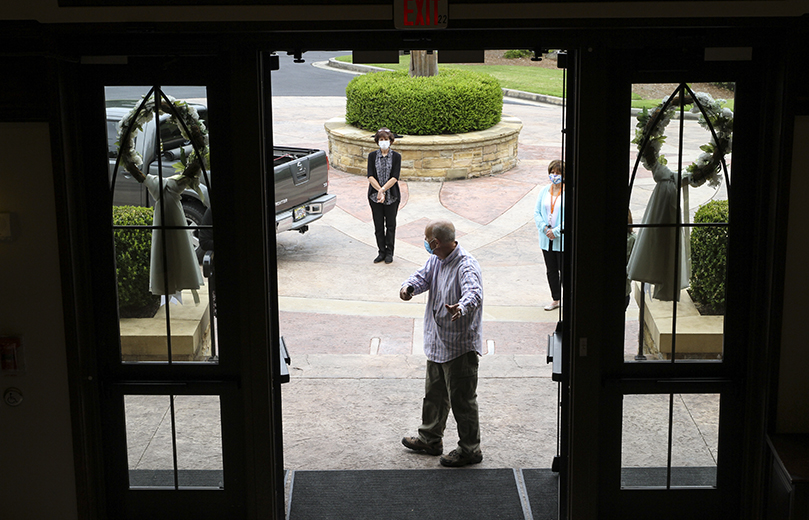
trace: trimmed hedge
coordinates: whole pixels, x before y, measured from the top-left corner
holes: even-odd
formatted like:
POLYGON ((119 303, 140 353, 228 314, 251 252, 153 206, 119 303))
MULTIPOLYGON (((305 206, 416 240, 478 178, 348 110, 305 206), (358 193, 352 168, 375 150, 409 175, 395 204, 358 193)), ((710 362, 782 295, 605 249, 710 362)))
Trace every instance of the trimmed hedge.
POLYGON ((532 56, 532 50, 523 49, 521 50, 507 50, 503 55, 504 58, 509 59, 515 59, 532 56))
MULTIPOLYGON (((694 227, 691 232, 691 245, 692 271, 690 283, 691 295, 695 302, 701 304, 703 313, 714 314, 724 314, 725 308, 725 283, 727 271, 727 227, 694 227)), ((694 223, 701 223, 728 222, 729 214, 728 200, 715 200, 704 205, 695 213, 694 223)))
MULTIPOLYGON (((116 272, 118 283, 119 314, 121 318, 134 318, 153 317, 159 305, 160 298, 149 291, 151 240, 152 233, 150 229, 118 229, 113 232, 116 257, 116 272)), ((128 226, 150 226, 153 222, 153 208, 128 206, 114 206, 113 211, 113 225, 128 226)))
POLYGON ((726 89, 732 92, 735 92, 735 82, 715 82, 710 84, 722 88, 726 89))
POLYGON ((411 78, 406 71, 377 72, 356 77, 350 81, 346 89, 346 123, 374 132, 379 128, 386 127, 397 134, 424 135, 434 135, 471 132, 490 128, 500 121, 502 110, 502 90, 498 80, 489 75, 460 70, 441 70, 437 76, 411 78))

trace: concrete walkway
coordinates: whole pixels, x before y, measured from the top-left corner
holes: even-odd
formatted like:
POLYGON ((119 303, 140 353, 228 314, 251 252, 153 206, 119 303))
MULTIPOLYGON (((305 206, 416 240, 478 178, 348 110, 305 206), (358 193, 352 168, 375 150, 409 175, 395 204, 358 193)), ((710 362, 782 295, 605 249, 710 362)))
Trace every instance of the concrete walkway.
MULTIPOLYGON (((479 390, 483 461, 479 468, 548 468, 556 452, 557 388, 546 360, 546 339, 560 315, 542 310, 550 297, 532 214, 539 190, 547 183, 548 161, 561 157, 561 106, 507 100, 503 113, 522 119, 518 167, 498 176, 450 182, 403 182, 394 263, 372 264, 376 251, 365 179, 332 169, 329 192, 338 194, 338 207, 313 225, 307 234, 285 233, 277 236, 280 325, 291 355, 291 381, 283 386, 284 466, 292 470, 440 468, 437 458, 410 453, 399 443, 403 435, 414 435, 419 424, 425 362, 422 346, 423 295, 405 303, 397 297, 402 281, 428 258, 422 244, 424 226, 430 219, 449 218, 457 228, 459 242, 481 262, 484 280, 484 337, 487 353, 481 360, 479 390)), ((345 97, 277 97, 273 99, 274 140, 276 144, 329 149, 323 122, 345 113, 345 97)), ((718 401, 711 396, 676 397, 674 465, 711 466, 716 460, 718 401)), ((624 419, 624 466, 664 466, 668 422, 667 405, 657 395, 628 399, 624 419)), ((166 469, 172 466, 158 450, 168 424, 165 401, 132 402, 128 416, 144 419, 129 431, 131 469, 166 469)), ((639 222, 654 184, 648 171, 639 171, 630 207, 639 222)), ((218 403, 209 399, 177 408, 196 420, 217 417, 218 403)), ((632 302, 626 314, 626 355, 629 360, 637 349, 637 306, 632 302)), ((218 469, 222 459, 189 450, 184 469, 218 469)), ((695 122, 688 122, 687 149, 708 139, 695 122)), ((692 207, 721 194, 705 187, 691 192, 692 207)), ((445 452, 453 449, 458 437, 451 416, 445 436, 445 452)), ((206 441, 208 454, 217 451, 216 424, 206 441)), ((616 175, 616 182, 628 182, 629 172, 602 172, 591 175, 616 175)), ((671 165, 676 154, 674 138, 665 147, 671 165)))
MULTIPOLYGON (((561 155, 560 107, 522 104, 513 108, 546 116, 521 134, 521 165, 501 176, 453 182, 402 182, 403 199, 398 218, 395 258, 393 264, 372 264, 376 251, 365 179, 331 169, 330 192, 338 195, 338 207, 312 226, 306 235, 288 233, 277 236, 277 245, 281 329, 292 355, 291 381, 283 387, 285 466, 291 469, 334 469, 437 468, 438 459, 410 454, 400 444, 401 436, 414 433, 419 424, 425 362, 422 347, 424 294, 405 304, 398 297, 398 289, 404 279, 428 259, 422 244, 424 227, 430 219, 447 218, 455 223, 459 242, 480 261, 484 274, 484 332, 488 353, 481 362, 479 394, 485 459, 481 467, 548 467, 556 450, 556 413, 557 387, 545 358, 546 335, 554 328, 559 314, 541 309, 550 298, 532 214, 550 160, 561 155)), ((322 122, 345 113, 345 98, 275 98, 273 107, 276 143, 301 142, 319 148, 328 148, 322 122)), ((451 418, 446 440, 447 452, 458 440, 451 418)))
MULTIPOLYGON (((546 341, 559 316, 542 308, 551 299, 532 215, 539 191, 547 182, 547 164, 561 155, 561 106, 507 100, 503 113, 522 119, 518 167, 501 175, 446 183, 418 181, 402 182, 403 203, 399 211, 395 260, 391 265, 371 263, 376 251, 365 179, 331 169, 330 192, 338 194, 338 208, 313 225, 306 235, 288 233, 277 236, 281 330, 292 354, 291 382, 284 387, 285 466, 291 469, 347 469, 438 468, 435 457, 414 455, 399 445, 401 436, 414 433, 419 424, 425 361, 422 349, 422 319, 424 295, 406 303, 397 298, 401 282, 428 258, 422 244, 424 227, 430 219, 447 218, 455 223, 459 242, 480 261, 484 278, 484 339, 488 354, 481 360, 479 394, 484 461, 479 467, 548 467, 556 452, 557 386, 546 363, 546 341)), ((276 143, 304 142, 321 149, 328 146, 322 122, 344 114, 344 98, 275 98, 273 107, 276 143)), ((716 419, 709 416, 719 406, 708 398, 676 402, 677 449, 683 465, 714 465, 716 419)), ((664 453, 668 418, 648 411, 661 407, 661 403, 630 402, 634 417, 628 417, 625 465, 659 465, 660 452, 664 453)), ((654 183, 648 171, 638 171, 631 208, 639 221, 654 183)), ((627 312, 626 355, 630 360, 637 350, 637 307, 633 302, 627 312)), ((445 452, 453 447, 458 437, 450 418, 445 440, 445 452)), ((693 206, 715 195, 712 189, 690 194, 693 206)), ((694 143, 705 137, 695 122, 685 122, 694 127, 687 136, 694 143)), ((676 154, 676 142, 668 152, 670 158, 676 154)))

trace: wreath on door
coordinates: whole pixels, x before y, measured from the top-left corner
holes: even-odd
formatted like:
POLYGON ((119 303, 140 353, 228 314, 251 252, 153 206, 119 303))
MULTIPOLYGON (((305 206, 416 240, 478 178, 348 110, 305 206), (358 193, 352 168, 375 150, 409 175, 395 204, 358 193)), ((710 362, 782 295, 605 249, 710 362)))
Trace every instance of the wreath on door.
MULTIPOLYGON (((180 159, 174 166, 176 173, 174 179, 181 181, 199 194, 204 201, 204 193, 200 187, 201 174, 207 167, 209 160, 209 152, 208 131, 194 106, 183 100, 178 100, 162 93, 157 111, 159 115, 170 114, 170 118, 164 123, 177 126, 183 136, 192 146, 192 151, 187 155, 184 148, 180 148, 180 159)), ((141 183, 147 178, 142 170, 143 158, 135 149, 134 141, 137 133, 143 130, 143 125, 151 121, 155 113, 155 96, 148 95, 119 122, 119 153, 121 166, 141 183)))
MULTIPOLYGON (((163 296, 163 303, 172 298, 182 304, 182 290, 191 289, 195 304, 201 303, 197 291, 203 282, 189 232, 185 229, 186 221, 181 202, 183 190, 194 189, 204 201, 204 193, 200 186, 200 176, 205 170, 209 152, 207 130, 196 109, 186 102, 161 94, 158 90, 153 97, 151 90, 142 101, 119 122, 119 161, 134 178, 146 186, 155 203, 150 262, 150 293, 163 296), (142 171, 143 159, 134 147, 134 138, 153 117, 156 113, 160 116, 168 112, 170 116, 163 124, 176 125, 183 136, 192 146, 192 151, 186 155, 184 147, 180 147, 180 161, 174 165, 177 174, 168 178, 151 174, 147 175, 142 171)), ((159 153, 163 153, 161 140, 159 153)))
POLYGON ((732 109, 722 106, 727 103, 725 99, 714 100, 712 96, 703 92, 693 92, 683 84, 674 94, 663 99, 661 103, 651 111, 645 108, 638 114, 633 143, 637 145, 641 162, 645 168, 651 171, 656 161, 664 165, 668 163, 664 155, 660 155, 661 148, 666 139, 666 128, 677 110, 682 106, 692 105, 690 113, 700 113, 699 124, 711 133, 709 141, 700 147, 701 153, 694 162, 687 167, 685 179, 695 188, 707 182, 711 187, 718 187, 722 179, 722 171, 727 169, 723 158, 732 151, 733 120, 734 116, 732 109))

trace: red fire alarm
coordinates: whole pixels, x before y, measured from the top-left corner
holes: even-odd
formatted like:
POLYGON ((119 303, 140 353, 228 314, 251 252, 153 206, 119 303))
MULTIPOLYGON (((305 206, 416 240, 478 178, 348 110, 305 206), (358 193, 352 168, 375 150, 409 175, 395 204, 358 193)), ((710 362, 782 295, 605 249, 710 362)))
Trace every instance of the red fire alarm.
POLYGON ((22 350, 20 338, 16 337, 0 337, 0 372, 3 375, 14 375, 22 373, 24 367, 23 362, 22 350))

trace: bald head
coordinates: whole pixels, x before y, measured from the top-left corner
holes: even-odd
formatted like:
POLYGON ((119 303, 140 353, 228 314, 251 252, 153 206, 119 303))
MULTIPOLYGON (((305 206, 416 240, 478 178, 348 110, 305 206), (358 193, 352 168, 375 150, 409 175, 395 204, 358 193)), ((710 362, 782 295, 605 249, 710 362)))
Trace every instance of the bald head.
POLYGON ((455 230, 454 226, 451 222, 444 220, 436 220, 430 222, 425 229, 425 238, 432 249, 434 254, 443 260, 454 250, 457 244, 455 240, 455 230), (436 246, 432 246, 432 241, 436 241, 436 246))
POLYGON ((426 229, 431 236, 443 243, 451 243, 455 241, 455 230, 454 226, 450 221, 444 220, 434 220, 429 223, 426 229))

